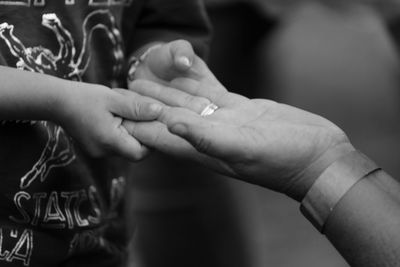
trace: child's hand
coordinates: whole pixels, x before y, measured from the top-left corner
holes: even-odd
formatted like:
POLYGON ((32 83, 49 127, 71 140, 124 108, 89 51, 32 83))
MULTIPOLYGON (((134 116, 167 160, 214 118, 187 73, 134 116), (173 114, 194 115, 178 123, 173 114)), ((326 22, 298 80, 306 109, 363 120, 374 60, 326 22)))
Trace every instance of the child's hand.
POLYGON ((111 90, 105 86, 80 83, 73 83, 71 87, 67 91, 66 99, 61 100, 60 108, 61 112, 57 118, 59 124, 83 147, 94 157, 99 157, 111 154, 122 156, 130 160, 141 160, 149 151, 128 133, 124 126, 124 119, 135 121, 147 121, 156 119, 160 111, 159 105, 151 104, 151 101, 132 92, 122 89, 117 89, 111 90))
POLYGON ((142 79, 148 80, 161 83, 165 83, 177 77, 185 76, 191 67, 196 56, 190 43, 183 40, 178 40, 168 43, 155 45, 145 52, 137 66, 133 65, 130 70, 128 80, 129 85, 133 80, 142 79))

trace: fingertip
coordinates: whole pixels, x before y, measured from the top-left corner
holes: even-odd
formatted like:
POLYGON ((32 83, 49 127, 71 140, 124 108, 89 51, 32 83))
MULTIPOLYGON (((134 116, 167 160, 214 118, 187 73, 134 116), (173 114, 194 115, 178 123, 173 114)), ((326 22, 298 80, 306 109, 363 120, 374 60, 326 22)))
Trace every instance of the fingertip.
POLYGON ((150 150, 147 147, 143 146, 140 148, 141 149, 134 152, 136 153, 131 153, 125 156, 132 162, 136 162, 140 161, 144 159, 150 154, 150 150))
POLYGON ((175 63, 178 68, 178 69, 183 70, 187 70, 191 68, 192 66, 192 61, 188 58, 190 57, 184 56, 178 56, 175 63))
POLYGON ((179 69, 177 70, 185 71, 191 68, 193 64, 193 60, 195 55, 195 53, 192 46, 188 41, 184 40, 176 40, 171 43, 171 52, 173 56, 175 66, 179 69))
POLYGON ((187 135, 188 131, 187 127, 183 124, 182 123, 179 123, 175 124, 170 127, 169 126, 169 131, 172 133, 182 137, 187 135))
POLYGON ((144 159, 151 154, 151 149, 146 146, 142 144, 140 144, 141 148, 140 146, 140 152, 134 157, 134 161, 140 161, 144 159))
POLYGON ((140 161, 147 157, 150 153, 150 152, 149 148, 137 140, 135 139, 136 140, 132 141, 129 149, 129 145, 127 145, 127 151, 126 151, 129 156, 130 160, 135 162, 140 161))
POLYGON ((143 102, 141 103, 137 103, 137 107, 134 108, 134 114, 132 119, 136 120, 145 121, 150 121, 155 120, 160 117, 160 116, 162 112, 162 108, 161 104, 157 103, 149 102, 143 102))
POLYGON ((150 103, 148 109, 149 107, 149 112, 152 114, 157 115, 157 116, 161 114, 163 108, 161 104, 155 103, 150 103))

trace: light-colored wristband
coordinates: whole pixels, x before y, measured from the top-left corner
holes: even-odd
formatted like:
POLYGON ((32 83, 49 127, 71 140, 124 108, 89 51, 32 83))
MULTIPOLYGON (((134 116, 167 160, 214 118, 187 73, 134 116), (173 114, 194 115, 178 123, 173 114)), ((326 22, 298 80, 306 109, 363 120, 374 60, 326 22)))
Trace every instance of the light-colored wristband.
POLYGON ((304 216, 321 232, 323 232, 325 224, 329 216, 335 207, 345 194, 360 180, 376 170, 380 169, 376 164, 367 157, 358 151, 352 151, 338 159, 325 169, 308 191, 301 203, 300 209, 304 216))

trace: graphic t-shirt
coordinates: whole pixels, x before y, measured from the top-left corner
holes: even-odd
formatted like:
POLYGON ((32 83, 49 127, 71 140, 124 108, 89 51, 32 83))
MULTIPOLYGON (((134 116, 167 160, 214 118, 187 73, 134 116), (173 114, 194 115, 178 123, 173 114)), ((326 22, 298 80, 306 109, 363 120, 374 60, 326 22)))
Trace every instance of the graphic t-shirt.
MULTIPOLYGON (((1 121, 0 129, 0 266, 122 266, 126 258, 126 247, 132 232, 132 224, 125 217, 124 197, 127 174, 124 161, 109 158, 92 159, 66 133, 59 125, 45 121, 1 121)), ((18 69, 52 75, 65 79, 103 84, 110 87, 124 86, 125 74, 124 66, 128 55, 146 43, 154 41, 166 41, 181 38, 191 40, 199 54, 204 52, 204 39, 208 29, 202 8, 198 1, 174 0, 150 0, 146 1, 132 0, 0 0, 0 64, 18 69), (181 33, 182 27, 189 32, 181 33)))

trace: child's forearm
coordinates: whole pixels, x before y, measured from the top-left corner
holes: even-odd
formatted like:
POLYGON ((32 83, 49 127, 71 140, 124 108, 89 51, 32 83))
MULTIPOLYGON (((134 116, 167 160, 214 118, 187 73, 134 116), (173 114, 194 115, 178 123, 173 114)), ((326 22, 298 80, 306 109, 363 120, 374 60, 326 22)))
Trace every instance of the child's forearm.
POLYGON ((6 120, 44 120, 54 122, 60 126, 79 144, 93 157, 102 157, 110 155, 118 155, 131 160, 140 160, 147 154, 147 149, 128 133, 124 125, 124 120, 130 120, 134 125, 136 121, 152 121, 158 117, 162 107, 156 105, 132 92, 121 89, 111 89, 102 85, 71 81, 45 75, 4 67, 0 67, 0 122, 6 120))
POLYGON ((75 82, 65 80, 47 75, 24 71, 19 70, 12 68, 0 66, 0 120, 41 120, 58 121, 60 116, 60 112, 65 109, 64 104, 64 100, 68 93, 68 88, 72 88, 75 82))

